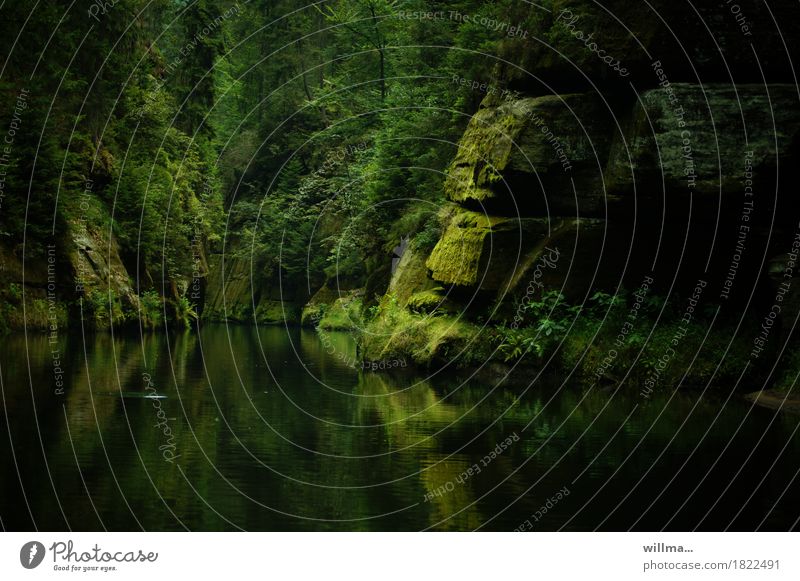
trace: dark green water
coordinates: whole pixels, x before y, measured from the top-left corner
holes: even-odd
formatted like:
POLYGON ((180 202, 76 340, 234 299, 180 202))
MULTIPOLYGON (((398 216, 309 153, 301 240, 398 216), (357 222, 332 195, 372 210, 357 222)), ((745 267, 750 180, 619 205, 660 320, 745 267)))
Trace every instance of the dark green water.
POLYGON ((354 345, 346 335, 332 334, 327 345, 311 330, 207 326, 198 334, 65 336, 52 346, 41 336, 3 338, 0 434, 0 516, 4 529, 79 530, 472 530, 513 530, 527 520, 535 530, 790 529, 800 514, 798 473, 800 458, 796 416, 781 416, 720 395, 663 394, 645 401, 638 395, 583 390, 580 385, 536 384, 527 390, 399 369, 380 374, 355 370, 342 362, 354 355, 354 345), (63 395, 56 392, 52 350, 59 356, 65 385, 63 395), (511 444, 485 459, 507 437, 511 444), (167 398, 156 400, 140 397, 155 392, 167 398), (441 487, 441 493, 426 501, 426 494, 441 487))

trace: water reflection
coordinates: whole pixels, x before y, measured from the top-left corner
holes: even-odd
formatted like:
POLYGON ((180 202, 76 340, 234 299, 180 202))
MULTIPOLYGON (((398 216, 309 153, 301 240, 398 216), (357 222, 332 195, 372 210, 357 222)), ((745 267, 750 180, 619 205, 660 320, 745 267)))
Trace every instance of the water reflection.
POLYGON ((424 374, 407 368, 376 374, 352 368, 356 347, 347 335, 293 329, 208 326, 198 334, 63 336, 53 345, 44 337, 9 336, 1 355, 4 407, 2 433, 10 433, 13 447, 3 443, 0 517, 7 529, 144 530, 436 530, 514 529, 538 510, 550 496, 568 486, 570 494, 537 520, 536 529, 591 529, 727 528, 788 528, 799 512, 788 500, 798 491, 792 477, 800 467, 796 420, 715 397, 668 393, 645 402, 636 396, 541 384, 527 390, 424 374), (63 395, 58 394, 52 351, 58 350, 65 383, 63 395), (498 449, 500 443, 513 436, 517 441, 498 449), (143 397, 154 392, 166 398, 155 400, 143 397))

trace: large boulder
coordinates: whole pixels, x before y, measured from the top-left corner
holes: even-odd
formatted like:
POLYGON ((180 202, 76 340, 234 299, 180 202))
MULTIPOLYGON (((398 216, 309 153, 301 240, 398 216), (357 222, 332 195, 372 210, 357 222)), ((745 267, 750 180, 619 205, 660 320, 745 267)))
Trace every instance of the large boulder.
POLYGON ((443 212, 444 231, 426 263, 433 279, 439 283, 486 290, 498 290, 509 275, 515 272, 525 250, 545 238, 548 228, 547 219, 518 219, 494 216, 449 205, 443 212))
POLYGON ((492 216, 449 205, 443 212, 445 227, 443 234, 427 261, 431 278, 438 283, 478 291, 487 292, 499 299, 516 301, 520 295, 530 291, 540 294, 549 290, 561 290, 571 299, 581 299, 593 288, 613 288, 620 280, 632 255, 636 252, 627 227, 611 224, 599 219, 561 218, 526 218, 520 219, 492 216))
POLYGON ((607 160, 611 140, 616 130, 613 114, 599 96, 590 94, 570 94, 504 101, 499 106, 480 109, 472 119, 459 145, 458 152, 447 174, 444 192, 451 201, 483 208, 490 212, 507 215, 572 215, 598 212, 602 205, 603 189, 602 168, 607 160))

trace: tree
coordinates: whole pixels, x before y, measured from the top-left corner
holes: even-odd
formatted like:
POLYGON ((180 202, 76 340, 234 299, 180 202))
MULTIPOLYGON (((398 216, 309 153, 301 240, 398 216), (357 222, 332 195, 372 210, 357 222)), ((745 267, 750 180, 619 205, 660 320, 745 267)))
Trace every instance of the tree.
POLYGON ((398 0, 341 0, 324 8, 327 20, 336 28, 336 33, 340 41, 350 50, 371 50, 376 53, 378 60, 378 70, 377 75, 381 100, 385 101, 387 93, 387 49, 391 32, 395 25, 398 8, 400 4, 398 0))

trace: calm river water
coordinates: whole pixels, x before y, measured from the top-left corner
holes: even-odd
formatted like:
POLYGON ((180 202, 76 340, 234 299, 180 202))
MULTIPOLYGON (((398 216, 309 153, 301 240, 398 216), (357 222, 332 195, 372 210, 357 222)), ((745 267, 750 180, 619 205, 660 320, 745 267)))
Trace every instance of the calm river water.
POLYGON ((603 392, 552 381, 512 387, 398 368, 382 374, 357 370, 345 364, 356 352, 348 335, 332 333, 326 343, 312 330, 206 325, 200 333, 67 336, 52 346, 44 336, 13 335, 2 339, 2 413, 0 417, 0 518, 6 530, 512 530, 519 527, 536 530, 689 530, 785 530, 795 525, 800 512, 800 445, 797 416, 779 416, 722 394, 666 393, 644 400, 637 394, 603 392))

